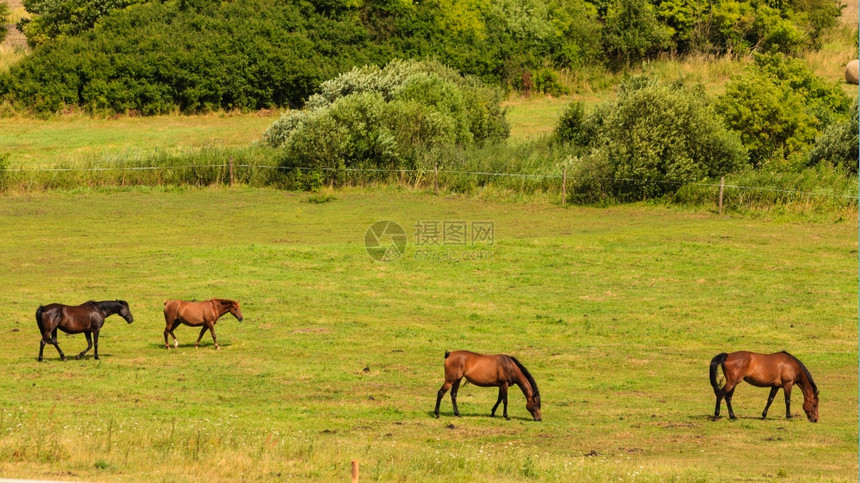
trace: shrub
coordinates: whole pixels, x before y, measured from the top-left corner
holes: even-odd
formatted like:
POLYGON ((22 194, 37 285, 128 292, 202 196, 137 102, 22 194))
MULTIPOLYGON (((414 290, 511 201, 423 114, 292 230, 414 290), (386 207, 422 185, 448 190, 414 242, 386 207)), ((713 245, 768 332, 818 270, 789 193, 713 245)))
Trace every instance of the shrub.
POLYGON ((275 106, 299 106, 321 81, 355 64, 376 61, 379 50, 369 43, 366 32, 354 17, 325 17, 306 4, 250 0, 246 2, 151 2, 115 11, 99 19, 94 28, 76 35, 62 35, 43 45, 10 69, 0 82, 10 99, 41 113, 54 113, 68 106, 80 106, 90 112, 123 112, 132 110, 146 115, 174 111, 197 112, 218 109, 257 109, 275 106))
POLYGON ((758 55, 755 64, 741 75, 733 77, 727 85, 725 93, 718 98, 717 107, 726 120, 728 127, 737 132, 750 153, 752 165, 759 167, 767 163, 792 161, 804 156, 815 138, 829 123, 846 118, 850 101, 836 84, 831 85, 818 78, 799 60, 779 55, 758 55))
POLYGON ((574 101, 567 106, 558 121, 553 133, 554 139, 559 142, 576 146, 582 146, 588 143, 589 136, 587 136, 584 123, 586 118, 585 107, 584 103, 579 101, 574 101))
POLYGON ((841 167, 850 173, 857 174, 858 170, 858 159, 860 159, 858 132, 858 106, 856 101, 852 108, 852 114, 849 120, 831 125, 816 139, 808 157, 808 164, 815 165, 825 162, 841 167))
POLYGON ((500 93, 435 62, 394 61, 381 69, 373 66, 356 68, 322 84, 318 93, 310 98, 305 110, 288 112, 265 131, 264 140, 271 146, 284 148, 284 165, 320 167, 334 169, 361 167, 396 168, 414 168, 420 165, 424 153, 444 146, 478 144, 507 138, 509 129, 500 105, 500 93))
MULTIPOLYGON (((573 139, 586 142, 589 150, 580 163, 589 170, 612 178, 614 195, 621 200, 644 199, 670 193, 682 184, 723 175, 742 165, 746 160, 746 152, 736 136, 728 131, 707 101, 702 89, 671 85, 641 77, 633 77, 624 84, 617 99, 606 104, 589 116, 577 122, 579 108, 571 108, 563 121, 574 128, 557 128, 556 132, 573 131, 573 139)), ((583 172, 578 177, 587 178, 588 174, 583 172)))
POLYGON ((32 18, 22 22, 21 26, 31 46, 42 44, 61 35, 76 35, 91 29, 99 19, 107 15, 112 11, 119 10, 134 4, 142 3, 146 0, 24 0, 23 5, 32 18))
POLYGON ((5 26, 8 22, 9 17, 10 13, 10 9, 6 2, 2 2, 4 3, 0 3, 0 42, 3 42, 8 32, 5 26))
POLYGON ((640 0, 613 0, 608 7, 602 34, 602 40, 604 48, 612 64, 615 68, 630 66, 669 48, 671 44, 672 30, 657 20, 653 6, 640 0))

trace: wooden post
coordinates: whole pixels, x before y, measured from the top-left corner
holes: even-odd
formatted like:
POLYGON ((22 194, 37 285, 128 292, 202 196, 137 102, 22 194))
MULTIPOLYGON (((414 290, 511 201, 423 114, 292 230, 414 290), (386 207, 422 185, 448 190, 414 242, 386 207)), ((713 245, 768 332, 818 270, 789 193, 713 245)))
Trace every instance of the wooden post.
POLYGON ((566 167, 563 168, 562 190, 562 206, 566 206, 566 177, 567 179, 566 172, 566 167))
POLYGON ((438 164, 437 162, 434 166, 434 191, 437 196, 439 191, 438 188, 438 164))
POLYGON ((233 187, 234 183, 234 165, 233 158, 232 155, 229 159, 229 168, 230 182, 230 186, 233 187))
POLYGON ((358 483, 359 481, 359 464, 357 460, 352 460, 352 483, 358 483))
POLYGON ((719 214, 722 215, 723 213, 723 201, 724 191, 725 181, 725 177, 721 177, 719 192, 718 207, 719 205, 719 214))

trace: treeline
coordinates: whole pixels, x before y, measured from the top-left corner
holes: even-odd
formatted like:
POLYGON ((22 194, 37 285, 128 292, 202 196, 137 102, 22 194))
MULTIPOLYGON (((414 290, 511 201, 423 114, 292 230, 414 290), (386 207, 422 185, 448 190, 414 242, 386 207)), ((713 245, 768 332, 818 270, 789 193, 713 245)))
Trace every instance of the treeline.
POLYGON ((507 89, 559 93, 566 90, 557 73, 589 67, 620 69, 663 54, 778 52, 792 54, 818 45, 822 32, 835 24, 842 8, 837 0, 436 0, 413 2, 401 0, 253 0, 226 2, 207 0, 24 0, 32 19, 21 25, 35 51, 0 77, 0 98, 17 107, 39 113, 51 113, 72 107, 95 113, 136 112, 141 114, 301 106, 321 82, 358 65, 383 65, 395 58, 434 59, 459 71, 507 89))

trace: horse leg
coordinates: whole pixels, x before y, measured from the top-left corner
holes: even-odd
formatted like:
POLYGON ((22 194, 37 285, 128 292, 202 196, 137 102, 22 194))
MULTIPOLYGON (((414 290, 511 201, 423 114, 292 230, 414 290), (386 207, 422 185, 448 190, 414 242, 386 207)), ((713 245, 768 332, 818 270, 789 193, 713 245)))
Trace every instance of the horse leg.
POLYGON ((786 418, 790 418, 792 417, 790 409, 790 398, 792 387, 792 383, 786 383, 783 387, 785 398, 786 414, 786 418))
POLYGON ((501 387, 501 390, 502 388, 504 394, 503 407, 503 415, 506 420, 510 420, 509 416, 508 415, 508 385, 506 384, 501 387))
POLYGON ((736 387, 732 387, 731 389, 725 392, 725 399, 730 419, 734 420, 736 418, 732 407, 731 402, 735 388, 736 387))
POLYGON ((437 399, 434 413, 436 418, 439 419, 439 413, 441 401, 444 395, 448 390, 451 387, 452 383, 448 381, 446 381, 437 393, 437 399))
POLYGON ((762 414, 762 419, 765 419, 769 408, 779 388, 780 387, 772 387, 765 407, 762 414))
MULTIPOLYGON (((168 334, 171 334, 172 328, 170 323, 167 323, 163 333, 165 346, 166 349, 170 349, 170 347, 168 343, 168 334)), ((174 335, 174 341, 176 340, 174 335)))
POLYGON ((38 359, 41 362, 43 359, 43 354, 44 346, 46 345, 46 341, 44 337, 43 335, 43 337, 40 341, 40 347, 38 359))
POLYGON ((725 394, 723 391, 715 391, 716 397, 716 404, 714 414, 714 418, 715 418, 719 417, 720 413, 721 403, 723 398, 725 394))
POLYGON ((51 336, 51 343, 54 345, 58 352, 61 358, 61 360, 65 360, 65 356, 63 352, 60 348, 57 341, 57 329, 55 328, 52 333, 51 336))
POLYGON ((175 336, 174 331, 181 323, 180 321, 176 321, 170 326, 169 333, 173 339, 175 349, 176 347, 177 349, 179 345, 177 339, 175 336))
POLYGON ((93 331, 94 353, 94 359, 99 361, 98 348, 99 330, 95 330, 93 331))
POLYGON ((213 339, 213 342, 215 346, 215 349, 219 351, 220 347, 217 343, 216 336, 214 330, 214 324, 210 324, 208 327, 209 330, 213 339))
POLYGON ((89 331, 85 331, 85 335, 88 345, 88 347, 83 351, 77 355, 76 359, 82 359, 87 352, 92 348, 92 341, 91 332, 89 331))
POLYGON ((457 379, 457 380, 453 382, 451 393, 452 402, 454 414, 455 416, 460 417, 456 401, 457 393, 460 385, 461 379, 457 379))
POLYGON ((197 348, 199 347, 199 343, 205 333, 207 329, 206 325, 204 325, 201 330, 198 338, 195 344, 195 348, 197 348))
POLYGON ((502 387, 500 385, 499 388, 499 392, 497 401, 493 407, 491 413, 491 417, 494 417, 497 409, 500 404, 503 400, 504 396, 502 387))

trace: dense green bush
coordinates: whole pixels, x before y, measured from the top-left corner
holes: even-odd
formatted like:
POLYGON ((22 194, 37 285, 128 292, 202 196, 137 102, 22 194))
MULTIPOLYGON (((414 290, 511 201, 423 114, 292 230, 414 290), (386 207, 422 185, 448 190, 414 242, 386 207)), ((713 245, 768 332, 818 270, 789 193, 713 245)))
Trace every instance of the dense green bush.
POLYGON ((594 184, 594 179, 600 177, 612 180, 612 192, 617 199, 628 200, 651 198, 673 192, 683 184, 726 174, 746 163, 746 152, 737 137, 724 127, 720 118, 709 104, 702 89, 668 84, 642 77, 633 77, 623 85, 618 97, 582 119, 579 108, 569 109, 556 130, 556 136, 585 144, 586 154, 577 158, 574 168, 574 181, 594 184))
POLYGON ((399 169, 420 167, 427 154, 435 149, 456 145, 481 144, 506 138, 510 129, 500 106, 501 93, 496 89, 486 87, 475 79, 461 76, 455 71, 434 62, 393 61, 384 68, 369 66, 354 69, 322 84, 318 93, 309 99, 305 110, 288 112, 266 130, 263 137, 267 144, 284 149, 286 165, 334 169, 364 167, 399 169))
POLYGON ((755 167, 776 163, 800 163, 817 135, 833 122, 847 119, 850 102, 838 85, 828 83, 817 77, 802 61, 779 55, 757 55, 755 64, 741 75, 734 77, 727 83, 725 93, 718 98, 717 107, 726 120, 727 126, 739 134, 743 143, 750 152, 750 159, 755 167))
POLYGON ((10 10, 6 2, 2 2, 4 3, 0 3, 0 43, 6 38, 8 32, 5 27, 8 22, 10 10))
POLYGON ((152 2, 127 8, 100 19, 94 28, 75 36, 62 36, 43 45, 0 78, 0 96, 4 93, 14 101, 41 113, 57 112, 69 106, 79 106, 90 112, 117 112, 136 111, 145 115, 172 111, 195 112, 216 109, 256 109, 277 106, 299 106, 321 81, 360 62, 376 62, 387 57, 368 40, 367 32, 352 18, 332 18, 320 14, 310 5, 250 0, 245 2, 201 2, 192 9, 187 2, 152 2))
POLYGON ((395 58, 436 59, 457 70, 505 88, 556 95, 565 93, 562 71, 574 72, 590 65, 625 68, 667 53, 724 52, 744 54, 753 51, 794 53, 817 44, 821 32, 834 25, 840 12, 838 0, 430 0, 425 2, 329 0, 250 0, 236 3, 208 0, 26 0, 34 20, 23 26, 30 42, 40 47, 0 78, 0 100, 44 114, 78 107, 90 112, 136 112, 147 114, 173 111, 196 112, 214 109, 256 109, 277 106, 299 107, 320 82, 362 64, 382 65, 395 58))
POLYGON ((857 174, 858 170, 858 160, 860 156, 858 133, 859 128, 858 123, 858 106, 856 102, 852 107, 852 114, 849 119, 843 122, 831 124, 816 140, 814 145, 810 151, 808 159, 809 164, 814 165, 826 162, 840 167, 850 173, 857 174))
POLYGON ((613 0, 608 6, 602 33, 602 43, 611 62, 616 66, 628 66, 653 56, 658 52, 667 50, 671 45, 672 29, 658 21, 654 8, 651 4, 638 0, 613 0))
POLYGON ((134 4, 142 3, 146 0, 24 0, 23 5, 32 18, 23 19, 20 25, 31 46, 42 44, 61 35, 75 35, 91 29, 99 19, 107 15, 112 11, 119 10, 134 4))

